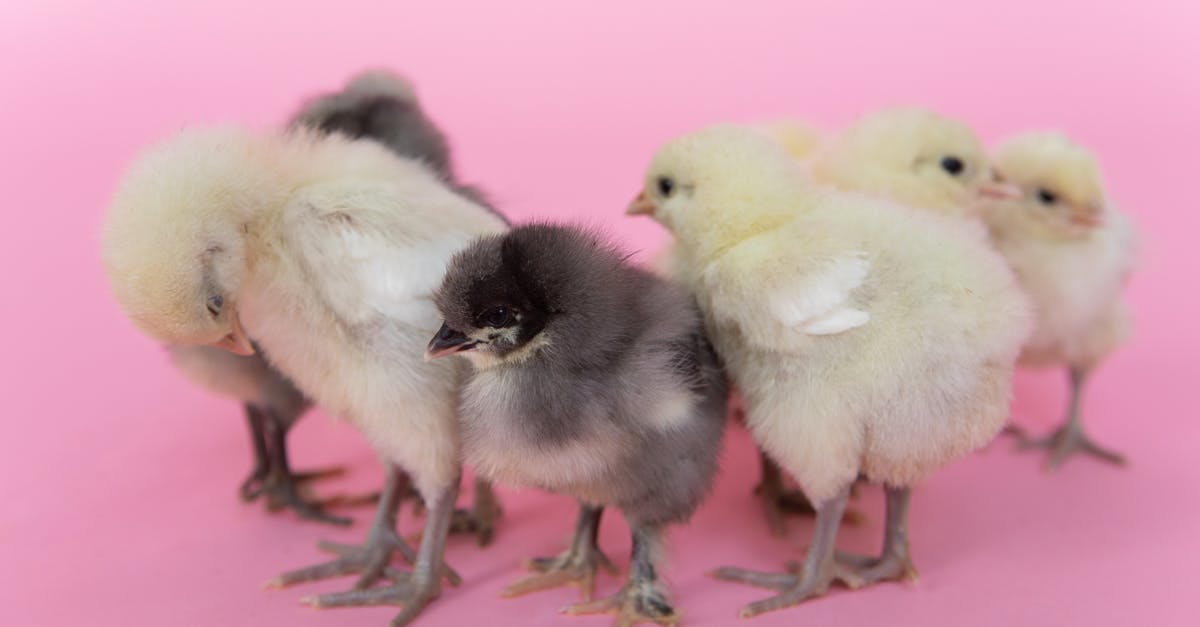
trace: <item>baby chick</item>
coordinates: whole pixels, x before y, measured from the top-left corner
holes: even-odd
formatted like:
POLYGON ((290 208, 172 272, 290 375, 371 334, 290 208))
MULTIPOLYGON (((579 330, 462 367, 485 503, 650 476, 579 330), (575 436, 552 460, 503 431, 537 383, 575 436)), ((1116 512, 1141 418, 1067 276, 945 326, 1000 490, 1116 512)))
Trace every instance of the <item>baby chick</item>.
MULTIPOLYGON (((398 74, 385 70, 369 70, 351 77, 341 91, 312 98, 293 117, 289 124, 292 129, 311 129, 327 133, 339 133, 348 137, 374 140, 398 155, 422 161, 437 173, 445 183, 456 191, 490 210, 507 223, 506 218, 491 206, 479 188, 461 183, 456 175, 449 143, 442 131, 424 111, 412 83, 398 74)), ((497 497, 490 482, 476 475, 474 482, 471 510, 454 510, 450 532, 475 534, 481 547, 489 544, 501 512, 497 497)), ((418 498, 415 507, 420 511, 424 505, 418 498)))
POLYGON ((684 280, 696 290, 717 351, 745 400, 748 423, 757 442, 793 476, 817 509, 816 532, 802 568, 786 574, 768 574, 723 567, 714 576, 782 591, 779 595, 745 607, 743 617, 777 609, 823 594, 835 579, 854 587, 889 579, 915 576, 905 535, 911 486, 940 466, 989 442, 1006 422, 1011 368, 1030 325, 1027 303, 1005 263, 965 221, 907 209, 857 195, 845 195, 811 187, 777 145, 746 129, 718 125, 668 142, 654 155, 641 192, 628 212, 650 214, 675 235, 684 280), (887 508, 884 547, 879 558, 845 556, 834 552, 834 541, 852 483, 859 475, 885 486, 887 508))
POLYGON ((389 469, 388 480, 364 547, 326 546, 343 556, 332 562, 282 575, 271 583, 279 585, 361 571, 357 587, 362 589, 383 577, 394 550, 416 561, 412 573, 396 573, 394 586, 318 596, 309 601, 316 606, 392 603, 405 605, 394 624, 406 624, 440 593, 444 543, 460 475, 456 407, 461 372, 448 362, 427 363, 420 357, 427 338, 439 325, 431 295, 450 256, 479 235, 504 231, 505 225, 493 213, 446 187, 436 173, 417 160, 398 158, 376 143, 300 132, 255 134, 231 128, 188 131, 143 154, 125 176, 106 218, 103 261, 119 305, 142 331, 170 344, 222 346, 243 353, 253 352, 252 336, 274 365, 311 398, 335 415, 343 416, 366 436, 389 469), (415 556, 394 531, 396 505, 408 475, 429 506, 420 547, 415 556))
POLYGON ((429 357, 457 354, 468 358, 475 367, 464 388, 461 414, 464 452, 472 467, 495 480, 540 488, 574 497, 581 504, 571 548, 557 557, 529 560, 528 566, 539 573, 509 586, 504 593, 510 596, 570 583, 580 584, 584 601, 565 610, 570 614, 618 611, 618 625, 647 621, 669 624, 678 620, 657 578, 658 549, 665 526, 687 520, 710 488, 716 469, 727 398, 726 379, 706 338, 694 299, 681 287, 627 264, 626 256, 590 232, 567 226, 535 225, 515 228, 505 235, 483 238, 453 258, 436 300, 445 322, 427 348, 429 357), (597 566, 614 570, 597 546, 597 530, 604 507, 620 508, 632 531, 631 574, 614 597, 592 602, 597 566))
POLYGON ((825 141, 823 133, 815 127, 803 121, 796 119, 781 119, 750 124, 750 127, 778 143, 791 156, 797 160, 806 160, 821 147, 825 141))
POLYGON ((1061 134, 1044 132, 1019 135, 997 146, 993 159, 998 175, 1021 190, 1020 198, 986 203, 982 212, 994 245, 1009 262, 1033 302, 1036 314, 1034 330, 1020 357, 1020 365, 1067 367, 1071 394, 1064 423, 1048 437, 1037 440, 1022 438, 1024 447, 1048 448, 1047 469, 1055 469, 1073 454, 1084 453, 1112 463, 1125 464, 1125 458, 1092 442, 1084 432, 1080 416, 1082 389, 1090 371, 1127 337, 1128 315, 1120 294, 1134 263, 1135 235, 1130 222, 1106 197, 1098 164, 1093 155, 1061 134))
POLYGON ((809 166, 810 175, 815 182, 843 190, 874 194, 913 208, 975 218, 979 194, 1014 196, 1013 189, 994 183, 986 150, 973 131, 963 123, 927 110, 915 108, 892 108, 865 115, 838 134, 813 156, 809 166))

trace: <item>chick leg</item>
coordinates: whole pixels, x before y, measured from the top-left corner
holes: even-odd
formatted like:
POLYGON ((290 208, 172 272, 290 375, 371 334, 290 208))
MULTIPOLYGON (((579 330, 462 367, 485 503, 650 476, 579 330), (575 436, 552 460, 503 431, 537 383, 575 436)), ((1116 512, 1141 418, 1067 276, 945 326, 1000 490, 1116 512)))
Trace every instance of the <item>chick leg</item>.
POLYGON ((808 549, 803 565, 789 564, 789 572, 780 574, 766 573, 730 567, 720 568, 712 573, 713 577, 720 580, 743 583, 782 591, 779 595, 749 604, 741 610, 740 617, 745 618, 795 605, 805 600, 824 595, 835 580, 846 582, 851 577, 835 560, 834 543, 850 492, 851 484, 847 484, 832 498, 817 508, 816 525, 812 542, 808 549))
POLYGON ((270 457, 264 427, 264 414, 255 406, 248 403, 244 405, 248 427, 249 426, 254 456, 254 466, 250 474, 242 483, 239 489, 240 496, 243 501, 250 502, 258 498, 261 494, 270 469, 270 457))
POLYGON ((460 482, 456 480, 433 497, 425 523, 425 529, 412 572, 392 572, 393 583, 385 587, 370 589, 356 589, 340 593, 326 594, 307 598, 303 601, 317 608, 372 605, 401 605, 405 608, 391 622, 392 627, 407 625, 430 603, 440 595, 442 573, 451 572, 444 562, 445 543, 460 482))
POLYGON ((496 523, 502 512, 498 499, 491 483, 482 477, 476 476, 474 481, 471 510, 465 510, 455 509, 450 528, 450 533, 457 534, 476 534, 479 546, 483 547, 489 544, 494 533, 496 523))
MULTIPOLYGON (((270 471, 262 489, 268 498, 268 508, 273 509, 287 508, 295 512, 302 518, 346 527, 353 522, 350 518, 330 514, 323 509, 323 503, 304 494, 300 487, 301 482, 310 478, 293 472, 289 463, 286 439, 288 426, 279 416, 270 410, 263 411, 264 427, 272 460, 270 471)), ((339 502, 340 498, 327 499, 324 503, 339 502)), ((332 473, 325 472, 311 477, 326 476, 332 473)))
POLYGON ((575 615, 608 612, 617 612, 615 624, 619 627, 631 626, 643 622, 652 622, 662 625, 675 625, 679 618, 669 602, 656 574, 655 559, 662 533, 658 527, 636 527, 632 533, 631 572, 625 584, 618 593, 610 597, 592 602, 585 602, 571 605, 564 609, 564 613, 575 615))
POLYGON ((907 535, 907 521, 911 492, 911 488, 898 488, 885 485, 886 505, 886 525, 883 549, 879 558, 853 555, 839 552, 835 553, 835 559, 847 571, 847 575, 843 580, 849 587, 856 588, 882 581, 903 579, 916 582, 917 573, 910 556, 907 535))
MULTIPOLYGON (((325 551, 339 555, 337 559, 313 566, 286 572, 266 582, 265 587, 283 587, 297 583, 319 580, 358 572, 360 576, 354 587, 359 590, 368 587, 389 573, 388 567, 395 553, 399 553, 409 564, 417 558, 415 552, 395 531, 398 511, 402 496, 407 493, 409 484, 408 476, 396 466, 388 464, 385 483, 370 530, 363 545, 346 545, 323 541, 318 542, 318 547, 325 551)), ((456 585, 459 577, 449 569, 445 575, 456 585)))
POLYGON ((507 586, 501 594, 505 597, 512 597, 569 584, 579 585, 584 602, 591 601, 594 593, 596 572, 601 565, 611 574, 616 575, 617 569, 598 547, 597 540, 602 507, 581 503, 579 515, 570 548, 556 557, 543 557, 526 560, 524 567, 538 572, 507 586))
POLYGON ((1019 450, 1044 449, 1050 452, 1044 467, 1048 471, 1054 471, 1073 455, 1082 453, 1116 465, 1125 465, 1127 462, 1124 456, 1095 443, 1086 435, 1081 420, 1080 413, 1083 387, 1089 371, 1082 368, 1070 368, 1069 372, 1070 395, 1067 416, 1062 425, 1045 438, 1032 438, 1017 430, 1013 430, 1018 440, 1017 446, 1019 450))

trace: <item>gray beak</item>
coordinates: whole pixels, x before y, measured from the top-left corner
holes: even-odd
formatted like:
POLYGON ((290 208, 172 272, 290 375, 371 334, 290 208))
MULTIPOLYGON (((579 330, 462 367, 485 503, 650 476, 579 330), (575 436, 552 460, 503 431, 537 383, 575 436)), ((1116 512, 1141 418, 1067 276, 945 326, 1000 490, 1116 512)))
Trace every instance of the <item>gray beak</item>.
POLYGON ((425 360, 431 360, 446 355, 472 349, 477 345, 478 341, 473 341, 465 335, 443 324, 429 344, 425 353, 425 360))

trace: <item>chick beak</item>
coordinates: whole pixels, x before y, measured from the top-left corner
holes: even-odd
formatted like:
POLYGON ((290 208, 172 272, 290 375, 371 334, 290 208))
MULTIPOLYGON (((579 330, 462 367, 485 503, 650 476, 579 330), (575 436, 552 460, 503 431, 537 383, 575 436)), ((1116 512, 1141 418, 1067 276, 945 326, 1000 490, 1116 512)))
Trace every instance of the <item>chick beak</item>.
POLYGON ((1070 208, 1070 220, 1072 224, 1086 228, 1094 228, 1103 224, 1103 216, 1100 208, 1093 205, 1072 205, 1070 208))
POLYGON ((653 215, 655 212, 655 205, 647 199, 645 193, 643 192, 637 195, 630 203, 625 211, 626 215, 634 216, 635 215, 653 215))
POLYGON ((427 361, 446 355, 472 349, 480 342, 471 340, 466 335, 450 328, 444 323, 428 346, 424 356, 427 361))
POLYGON ((231 312, 232 331, 214 345, 239 355, 251 355, 255 353, 255 350, 245 333, 240 323, 240 319, 236 312, 231 312))
POLYGON ((978 196, 985 199, 998 200, 1015 200, 1021 198, 1023 194, 1022 190, 1014 184, 997 181, 988 181, 981 185, 977 191, 978 196))

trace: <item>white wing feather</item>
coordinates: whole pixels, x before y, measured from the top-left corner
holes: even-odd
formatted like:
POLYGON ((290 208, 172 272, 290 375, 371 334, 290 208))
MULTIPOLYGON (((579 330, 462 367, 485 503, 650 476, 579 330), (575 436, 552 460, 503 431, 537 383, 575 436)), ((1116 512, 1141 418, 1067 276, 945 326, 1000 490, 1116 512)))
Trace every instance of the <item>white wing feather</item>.
POLYGON ((871 265, 864 252, 853 252, 837 258, 817 272, 791 286, 776 290, 768 297, 768 307, 776 319, 784 326, 812 335, 827 335, 839 333, 864 325, 869 321, 869 314, 850 305, 851 293, 865 282, 871 265))

